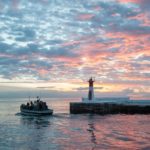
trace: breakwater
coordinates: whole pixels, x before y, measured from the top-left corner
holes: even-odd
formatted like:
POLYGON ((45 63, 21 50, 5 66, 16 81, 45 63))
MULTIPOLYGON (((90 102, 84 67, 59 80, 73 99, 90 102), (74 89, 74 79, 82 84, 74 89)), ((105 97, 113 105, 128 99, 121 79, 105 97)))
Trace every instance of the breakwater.
POLYGON ((92 103, 76 102, 72 103, 70 103, 70 113, 73 114, 92 113, 90 114, 103 114, 101 115, 108 114, 139 114, 150 114, 150 103, 144 103, 146 104, 139 102, 141 103, 133 103, 135 102, 125 103, 109 102, 92 103))

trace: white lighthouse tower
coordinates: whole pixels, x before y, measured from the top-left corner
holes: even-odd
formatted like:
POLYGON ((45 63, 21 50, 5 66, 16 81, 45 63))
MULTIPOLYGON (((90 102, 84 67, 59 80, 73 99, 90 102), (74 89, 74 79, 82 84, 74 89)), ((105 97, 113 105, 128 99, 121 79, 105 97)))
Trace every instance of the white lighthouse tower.
POLYGON ((88 100, 93 100, 94 98, 94 89, 93 84, 95 81, 91 78, 93 77, 91 77, 88 82, 89 82, 89 89, 88 96, 88 100))

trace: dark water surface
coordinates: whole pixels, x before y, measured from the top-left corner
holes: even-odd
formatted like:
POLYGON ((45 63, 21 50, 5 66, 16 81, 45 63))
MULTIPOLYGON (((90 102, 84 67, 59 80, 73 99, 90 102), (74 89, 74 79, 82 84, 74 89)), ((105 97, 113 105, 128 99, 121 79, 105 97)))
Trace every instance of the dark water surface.
POLYGON ((27 101, 24 99, 0 99, 0 150, 106 150, 150 150, 150 115, 108 115, 104 116, 96 115, 69 115, 69 101, 78 101, 74 99, 44 99, 47 101, 48 105, 53 107, 54 111, 54 115, 47 117, 31 117, 18 115, 14 115, 19 111, 19 107, 21 103, 27 101))

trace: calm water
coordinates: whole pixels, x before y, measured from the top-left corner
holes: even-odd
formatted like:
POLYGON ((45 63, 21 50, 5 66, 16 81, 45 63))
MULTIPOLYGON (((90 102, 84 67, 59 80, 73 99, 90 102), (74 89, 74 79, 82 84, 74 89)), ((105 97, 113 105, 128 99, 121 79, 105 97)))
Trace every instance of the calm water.
POLYGON ((54 116, 46 117, 29 117, 25 116, 15 115, 19 111, 19 107, 22 102, 27 101, 24 99, 16 99, 18 100, 10 99, 0 99, 0 150, 101 150, 105 149, 112 150, 150 150, 150 115, 108 115, 104 116, 96 115, 69 115, 69 101, 76 101, 73 99, 46 99, 48 105, 53 107, 54 111, 54 116))

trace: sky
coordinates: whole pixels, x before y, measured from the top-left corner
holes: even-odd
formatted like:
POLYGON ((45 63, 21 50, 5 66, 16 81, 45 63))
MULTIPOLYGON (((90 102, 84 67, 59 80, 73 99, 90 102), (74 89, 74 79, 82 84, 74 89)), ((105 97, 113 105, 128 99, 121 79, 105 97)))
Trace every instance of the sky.
POLYGON ((95 78, 95 95, 98 97, 127 96, 133 99, 150 99, 150 12, 150 0, 0 0, 0 97, 22 97, 35 96, 39 93, 47 97, 79 97, 86 96, 88 91, 88 80, 91 76, 95 78))

